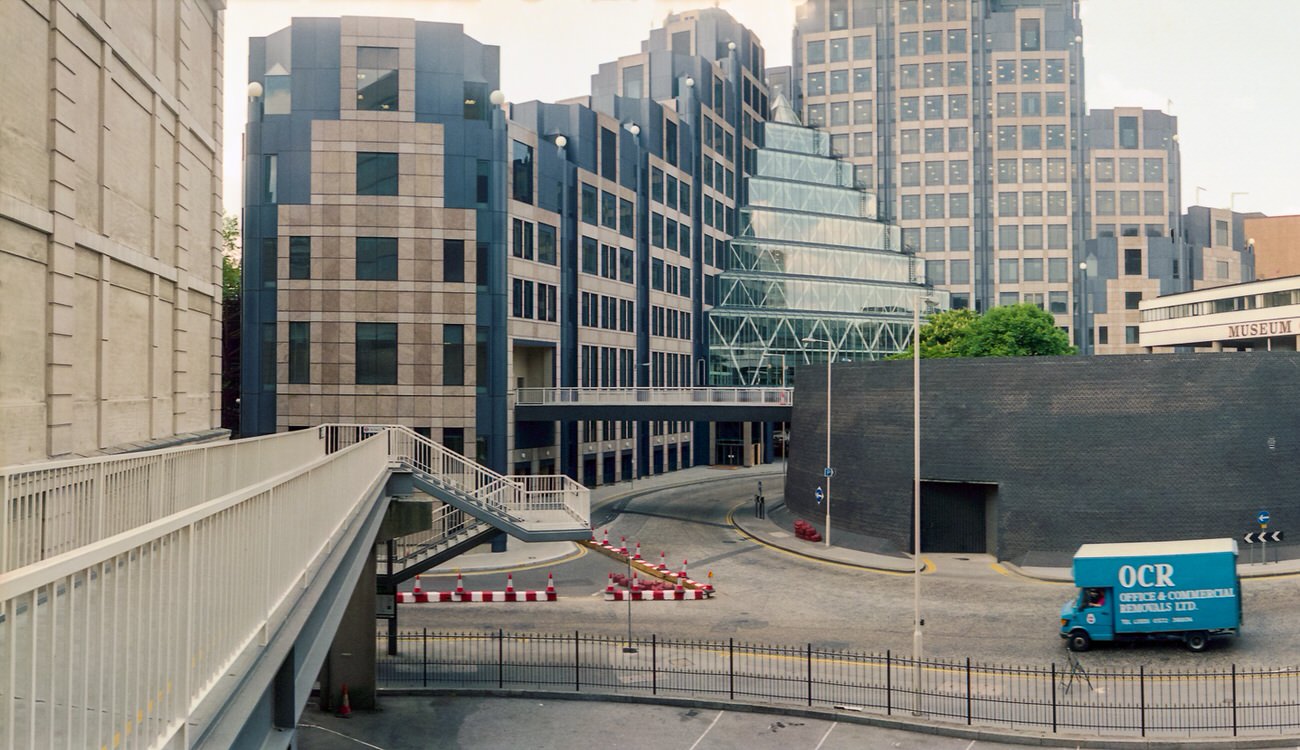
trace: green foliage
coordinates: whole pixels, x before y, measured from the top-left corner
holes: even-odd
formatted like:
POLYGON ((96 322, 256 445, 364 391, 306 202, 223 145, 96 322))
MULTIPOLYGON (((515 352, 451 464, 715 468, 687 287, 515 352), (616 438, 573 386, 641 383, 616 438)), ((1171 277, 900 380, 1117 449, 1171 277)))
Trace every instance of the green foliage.
POLYGON ((222 277, 223 299, 230 300, 239 298, 241 293, 240 240, 240 231, 237 218, 227 213, 223 218, 222 227, 220 231, 222 246, 222 277))
MULTIPOLYGON (((1051 315, 1035 305, 1023 303, 1015 305, 994 308, 981 316, 968 309, 945 311, 931 316, 921 330, 921 356, 925 358, 1064 355, 1077 353, 1066 333, 1057 328, 1051 315)), ((913 356, 910 348, 890 359, 904 359, 913 356)))

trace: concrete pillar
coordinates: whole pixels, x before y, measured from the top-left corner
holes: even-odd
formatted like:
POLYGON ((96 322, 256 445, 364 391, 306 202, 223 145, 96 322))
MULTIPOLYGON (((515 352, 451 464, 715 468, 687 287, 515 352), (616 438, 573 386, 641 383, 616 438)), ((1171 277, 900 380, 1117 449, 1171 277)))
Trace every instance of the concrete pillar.
POLYGON ((346 685, 349 691, 350 707, 354 710, 376 708, 376 610, 377 576, 375 554, 370 554, 360 573, 320 674, 321 696, 321 709, 335 712, 340 704, 342 686, 346 685))
POLYGON ((746 421, 742 423, 742 440, 743 448, 742 465, 746 467, 754 465, 753 457, 753 443, 752 422, 746 421))

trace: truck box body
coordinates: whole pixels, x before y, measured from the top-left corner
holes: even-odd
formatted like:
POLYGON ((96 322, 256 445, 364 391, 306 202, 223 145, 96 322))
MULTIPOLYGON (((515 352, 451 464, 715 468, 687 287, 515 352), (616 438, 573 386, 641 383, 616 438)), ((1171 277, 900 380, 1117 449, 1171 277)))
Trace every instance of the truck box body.
POLYGON ((1205 638, 1236 633, 1241 623, 1240 586, 1236 571, 1237 547, 1234 539, 1083 545, 1073 558, 1073 579, 1082 592, 1062 609, 1061 635, 1068 638, 1070 633, 1083 629, 1091 640, 1100 641, 1146 637, 1173 637, 1186 639, 1189 634, 1200 634, 1202 641, 1187 640, 1196 651, 1205 638))

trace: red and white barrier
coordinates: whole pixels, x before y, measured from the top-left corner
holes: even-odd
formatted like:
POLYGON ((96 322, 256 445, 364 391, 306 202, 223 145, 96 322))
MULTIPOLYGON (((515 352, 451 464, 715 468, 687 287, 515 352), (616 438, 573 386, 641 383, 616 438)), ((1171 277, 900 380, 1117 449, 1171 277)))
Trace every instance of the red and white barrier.
POLYGON ((506 589, 502 591, 466 591, 463 587, 462 577, 458 573, 456 590, 448 592, 426 592, 421 590, 418 575, 413 592, 397 592, 397 603, 479 602, 523 602, 558 601, 558 596, 554 588, 553 575, 548 573, 548 583, 545 590, 515 591, 512 574, 508 574, 506 589))
POLYGON ((605 591, 605 597, 606 601, 626 601, 630 599, 634 601, 668 601, 701 600, 710 598, 713 592, 695 589, 679 589, 677 590, 637 590, 633 591, 623 590, 605 591))

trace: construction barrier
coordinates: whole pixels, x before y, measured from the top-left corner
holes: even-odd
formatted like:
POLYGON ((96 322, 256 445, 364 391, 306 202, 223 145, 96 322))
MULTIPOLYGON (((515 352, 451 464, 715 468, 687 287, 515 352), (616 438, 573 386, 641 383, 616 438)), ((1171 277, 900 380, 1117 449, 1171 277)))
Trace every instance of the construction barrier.
POLYGON ((545 590, 535 590, 515 591, 512 574, 508 574, 506 589, 502 591, 465 591, 462 576, 458 572, 456 590, 449 592, 426 592, 421 589, 419 576, 416 576, 413 592, 397 592, 397 603, 483 602, 524 602, 557 601, 558 597, 554 587, 553 574, 548 574, 548 582, 545 590))

